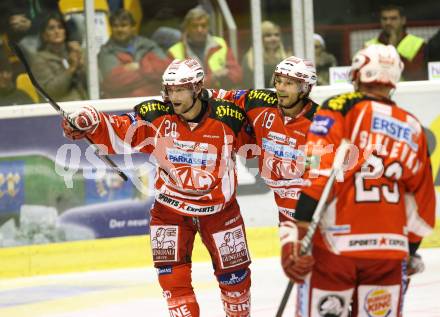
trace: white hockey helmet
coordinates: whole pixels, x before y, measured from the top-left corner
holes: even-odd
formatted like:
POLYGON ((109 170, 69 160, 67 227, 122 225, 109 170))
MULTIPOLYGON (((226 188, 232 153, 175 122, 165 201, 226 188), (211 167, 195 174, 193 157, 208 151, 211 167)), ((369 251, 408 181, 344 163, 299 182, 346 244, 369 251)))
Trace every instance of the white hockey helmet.
POLYGON ((162 83, 164 87, 186 85, 193 86, 203 82, 204 76, 204 72, 202 67, 198 61, 192 58, 186 58, 188 59, 180 60, 176 59, 172 61, 165 71, 162 77, 162 83))
POLYGON ((395 87, 401 76, 404 66, 397 51, 394 46, 390 45, 375 44, 367 47, 357 52, 353 58, 349 77, 352 82, 371 83, 377 83, 395 87))
POLYGON ((299 58, 294 56, 290 56, 279 63, 275 68, 274 75, 279 75, 295 79, 303 82, 309 85, 309 89, 310 87, 316 84, 317 80, 316 70, 314 65, 312 61, 310 60, 299 58))

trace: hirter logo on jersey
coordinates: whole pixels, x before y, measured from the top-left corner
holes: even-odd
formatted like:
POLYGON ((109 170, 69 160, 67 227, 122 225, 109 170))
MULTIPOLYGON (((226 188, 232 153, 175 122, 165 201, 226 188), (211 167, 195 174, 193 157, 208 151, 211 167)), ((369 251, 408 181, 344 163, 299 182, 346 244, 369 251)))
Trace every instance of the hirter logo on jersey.
POLYGON ((225 116, 237 119, 241 121, 244 121, 245 117, 243 113, 242 113, 236 109, 234 109, 228 105, 219 105, 216 110, 216 115, 220 118, 225 117, 225 116))
POLYGON ((334 123, 335 122, 333 118, 325 116, 320 115, 316 115, 314 118, 309 130, 312 133, 316 135, 322 136, 326 136, 329 132, 334 123))
POLYGON ((169 106, 167 106, 164 104, 157 102, 153 102, 155 101, 151 102, 147 102, 143 104, 139 107, 138 112, 143 116, 144 116, 149 112, 153 111, 157 111, 168 112, 169 110, 169 106))
POLYGON ((178 226, 156 226, 152 225, 150 233, 153 258, 154 262, 164 262, 177 261, 177 250, 178 226))
POLYGON ((229 230, 220 232, 213 234, 214 240, 217 248, 220 254, 221 261, 221 265, 223 269, 234 267, 240 265, 249 261, 249 257, 246 243, 242 226, 239 226, 229 230))

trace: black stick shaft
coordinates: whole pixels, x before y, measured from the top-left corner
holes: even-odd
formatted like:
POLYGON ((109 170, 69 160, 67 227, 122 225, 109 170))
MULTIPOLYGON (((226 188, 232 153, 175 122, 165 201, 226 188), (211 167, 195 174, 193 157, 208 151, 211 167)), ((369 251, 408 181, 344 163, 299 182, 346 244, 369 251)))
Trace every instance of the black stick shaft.
POLYGON ((281 301, 279 305, 279 307, 276 314, 276 317, 282 317, 284 311, 286 306, 292 290, 294 285, 293 286, 293 282, 289 281, 286 288, 281 301))
MULTIPOLYGON (((64 118, 74 127, 68 115, 59 105, 59 104, 50 97, 39 84, 33 74, 30 66, 23 52, 17 43, 10 43, 16 55, 23 65, 33 85, 40 95, 64 118)), ((95 147, 95 154, 105 163, 110 167, 125 181, 129 180, 128 179, 127 175, 117 166, 115 162, 106 155, 99 154, 98 149, 95 147)), ((95 146, 94 144, 90 138, 86 137, 87 141, 92 145, 95 146)))

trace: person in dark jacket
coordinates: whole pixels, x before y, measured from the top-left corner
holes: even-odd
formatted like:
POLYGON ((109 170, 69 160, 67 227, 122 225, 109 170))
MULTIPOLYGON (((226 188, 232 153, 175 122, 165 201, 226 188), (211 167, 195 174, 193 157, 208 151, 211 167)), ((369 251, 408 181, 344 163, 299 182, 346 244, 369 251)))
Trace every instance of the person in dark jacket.
POLYGON ((12 66, 7 57, 4 53, 0 53, 0 106, 5 106, 27 104, 32 104, 34 103, 28 94, 23 91, 16 88, 15 82, 13 79, 13 73, 12 66))
POLYGON ((148 96, 157 95, 157 92, 161 90, 161 77, 163 72, 171 61, 155 42, 145 37, 138 36, 136 30, 135 21, 131 13, 123 9, 119 9, 110 18, 110 23, 112 30, 112 35, 110 39, 106 44, 102 46, 98 56, 98 60, 102 82, 102 96, 106 98, 117 97, 125 97, 148 96))
POLYGON ((378 37, 371 39, 365 43, 367 46, 375 44, 393 45, 397 50, 404 64, 404 70, 402 74, 402 80, 410 81, 413 80, 423 80, 427 79, 426 67, 424 54, 426 45, 424 39, 413 34, 407 33, 406 28, 406 16, 402 7, 395 5, 384 5, 380 11, 380 19, 382 30, 378 37))
POLYGON ((78 41, 67 42, 67 29, 63 18, 58 12, 53 12, 48 14, 42 23, 40 33, 41 47, 31 61, 31 66, 37 80, 45 91, 56 100, 61 101, 71 101, 88 99, 86 88, 86 77, 84 55, 78 41))

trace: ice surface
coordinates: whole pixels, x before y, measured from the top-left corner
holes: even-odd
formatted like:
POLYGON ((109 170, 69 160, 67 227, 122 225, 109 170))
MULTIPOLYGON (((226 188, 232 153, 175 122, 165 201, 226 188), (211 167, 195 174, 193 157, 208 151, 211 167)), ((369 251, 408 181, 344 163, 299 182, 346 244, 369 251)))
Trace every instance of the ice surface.
MULTIPOLYGON (((169 316, 156 279, 156 272, 153 268, 131 269, 90 272, 4 280, 0 281, 0 317, 118 317, 122 316, 137 317, 164 317, 169 316)), ((427 268, 425 272, 413 278, 405 301, 405 317, 440 317, 440 302, 438 298, 440 291, 440 249, 423 249, 421 253, 426 263, 427 268)), ((274 316, 287 282, 281 270, 278 258, 256 259, 252 264, 252 317, 274 316)), ((224 317, 221 306, 218 287, 213 275, 210 263, 194 263, 193 268, 193 279, 197 297, 201 308, 201 316, 212 317, 224 317)), ((287 306, 284 316, 293 316, 294 300, 292 296, 287 306)))

